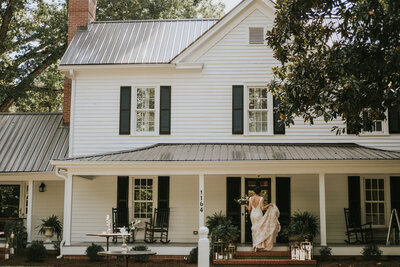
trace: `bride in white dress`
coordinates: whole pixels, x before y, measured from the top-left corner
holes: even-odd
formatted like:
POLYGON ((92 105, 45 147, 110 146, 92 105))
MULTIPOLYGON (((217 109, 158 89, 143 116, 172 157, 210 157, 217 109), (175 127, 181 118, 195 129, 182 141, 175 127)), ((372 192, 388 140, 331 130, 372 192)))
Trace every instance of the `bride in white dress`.
POLYGON ((275 238, 280 230, 280 225, 278 220, 279 214, 279 210, 275 204, 271 203, 265 206, 263 199, 260 195, 261 190, 258 186, 254 189, 255 195, 249 199, 249 204, 244 206, 250 211, 250 217, 252 224, 251 228, 252 232, 253 248, 255 252, 259 249, 263 249, 270 250, 273 248, 273 243, 275 238), (266 213, 263 216, 263 211, 268 209, 266 213))

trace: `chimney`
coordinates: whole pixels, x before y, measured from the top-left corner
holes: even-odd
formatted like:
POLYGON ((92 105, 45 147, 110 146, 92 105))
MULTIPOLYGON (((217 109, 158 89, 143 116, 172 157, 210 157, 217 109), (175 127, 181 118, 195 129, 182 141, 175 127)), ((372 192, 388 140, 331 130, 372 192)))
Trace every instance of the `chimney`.
MULTIPOLYGON (((87 26, 91 22, 95 21, 96 8, 97 0, 69 0, 68 13, 68 46, 77 31, 78 27, 83 26, 87 26)), ((64 85, 64 93, 63 114, 63 118, 65 124, 70 122, 71 94, 71 90, 72 84, 71 79, 65 78, 64 85)))

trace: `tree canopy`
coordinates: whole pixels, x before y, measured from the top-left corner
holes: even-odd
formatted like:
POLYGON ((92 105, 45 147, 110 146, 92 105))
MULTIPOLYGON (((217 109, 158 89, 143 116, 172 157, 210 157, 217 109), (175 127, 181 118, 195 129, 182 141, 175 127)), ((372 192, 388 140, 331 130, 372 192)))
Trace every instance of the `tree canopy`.
MULTIPOLYGON (((282 64, 273 69, 274 78, 269 87, 281 101, 279 108, 282 120, 288 125, 293 124, 295 116, 301 116, 307 122, 313 123, 314 119, 321 117, 326 121, 341 118, 346 121, 348 132, 357 133, 373 130, 374 120, 381 120, 385 118, 387 109, 400 108, 400 0, 327 0, 323 1, 313 0, 306 1, 296 0, 275 0, 276 15, 273 27, 267 34, 268 45, 273 49, 275 58, 282 64)), ((338 133, 346 131, 344 127, 336 129, 338 133)))
MULTIPOLYGON (((10 110, 15 111, 29 111, 33 112, 58 111, 62 108, 63 76, 57 69, 57 64, 66 50, 67 32, 67 2, 61 0, 54 2, 47 0, 0 0, 0 113, 10 110)), ((97 20, 122 20, 184 18, 197 17, 219 17, 223 15, 224 4, 219 3, 215 4, 210 0, 97 0, 97 20)))

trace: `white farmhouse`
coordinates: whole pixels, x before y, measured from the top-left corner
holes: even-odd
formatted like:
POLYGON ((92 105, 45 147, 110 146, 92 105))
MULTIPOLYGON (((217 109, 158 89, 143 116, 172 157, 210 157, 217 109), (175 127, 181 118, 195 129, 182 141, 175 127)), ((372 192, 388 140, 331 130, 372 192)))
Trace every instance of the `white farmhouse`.
MULTIPOLYGON (((205 217, 219 211, 231 217, 240 229, 240 250, 250 250, 250 222, 244 209, 233 200, 249 194, 255 186, 261 186, 264 198, 279 205, 282 224, 287 224, 290 215, 297 211, 310 211, 319 217, 320 227, 315 243, 316 247, 330 245, 335 255, 358 255, 364 245, 348 245, 344 209, 351 208, 351 222, 372 222, 375 240, 385 242, 392 209, 400 208, 400 122, 399 111, 390 111, 386 121, 376 121, 374 131, 355 135, 350 133, 338 135, 331 131, 333 126, 345 127, 342 120, 327 122, 317 120, 310 126, 298 118, 292 127, 283 126, 273 108, 278 104, 266 87, 272 79, 272 68, 278 64, 264 39, 266 31, 272 27, 274 16, 273 2, 266 0, 244 0, 222 19, 194 19, 94 22, 96 0, 70 1, 69 12, 69 46, 60 63, 60 68, 71 81, 66 81, 66 105, 64 119, 69 121, 69 154, 67 158, 53 157, 51 163, 56 168, 56 175, 64 179, 64 255, 83 254, 89 242, 103 242, 97 237, 89 237, 85 234, 105 232, 105 217, 116 207, 127 212, 121 217, 128 222, 135 219, 149 220, 154 208, 169 208, 169 245, 163 245, 158 242, 151 248, 159 254, 170 255, 186 255, 199 239, 198 230, 205 222, 205 217)), ((398 255, 396 247, 382 246, 385 255, 398 255)), ((143 239, 143 232, 138 232, 138 240, 143 239)), ((284 245, 275 249, 287 249, 284 245)))

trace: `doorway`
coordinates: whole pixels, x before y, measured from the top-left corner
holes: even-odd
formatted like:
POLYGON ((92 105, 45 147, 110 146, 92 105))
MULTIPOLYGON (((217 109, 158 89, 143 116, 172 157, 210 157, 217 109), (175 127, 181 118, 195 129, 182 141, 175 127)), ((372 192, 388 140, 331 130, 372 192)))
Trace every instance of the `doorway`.
POLYGON ((20 208, 20 185, 6 184, 2 184, 0 187, 0 231, 4 231, 5 222, 9 220, 15 220, 19 218, 20 208))
MULTIPOLYGON (((253 191, 255 187, 260 187, 261 191, 260 196, 264 198, 264 203, 267 204, 266 201, 269 203, 271 202, 271 178, 245 178, 245 194, 250 197, 254 195, 254 191, 253 191)), ((249 213, 246 208, 245 215, 245 242, 248 243, 252 243, 251 226, 250 213, 249 213)))

